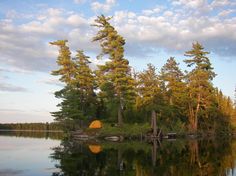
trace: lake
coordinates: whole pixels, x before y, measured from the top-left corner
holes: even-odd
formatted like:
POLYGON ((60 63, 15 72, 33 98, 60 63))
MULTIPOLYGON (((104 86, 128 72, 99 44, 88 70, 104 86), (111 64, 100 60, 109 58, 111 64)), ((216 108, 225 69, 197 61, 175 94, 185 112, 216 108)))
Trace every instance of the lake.
POLYGON ((220 138, 216 139, 193 140, 151 141, 140 142, 136 141, 113 142, 105 141, 74 141, 61 138, 62 134, 50 133, 46 133, 2 132, 0 134, 0 176, 60 176, 64 175, 73 176, 79 175, 80 176, 109 175, 116 176, 152 176, 156 175, 173 176, 183 176, 188 175, 193 176, 197 175, 228 176, 236 176, 236 171, 234 171, 236 160, 236 140, 220 138))

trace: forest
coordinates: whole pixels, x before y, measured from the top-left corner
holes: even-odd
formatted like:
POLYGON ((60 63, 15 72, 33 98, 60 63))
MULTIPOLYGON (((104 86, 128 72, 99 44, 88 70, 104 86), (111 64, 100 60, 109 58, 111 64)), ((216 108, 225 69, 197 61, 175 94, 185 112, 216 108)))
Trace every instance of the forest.
POLYGON ((24 131, 22 130, 39 131, 61 131, 62 129, 62 127, 60 123, 53 122, 51 123, 7 123, 3 124, 5 123, 0 123, 0 130, 20 130, 24 131))
POLYGON ((214 86, 212 82, 217 75, 214 70, 209 57, 209 52, 205 50, 203 45, 198 42, 192 42, 192 48, 184 53, 185 58, 183 61, 189 69, 188 71, 180 69, 179 65, 174 57, 170 57, 159 71, 153 64, 149 63, 144 71, 135 71, 124 56, 125 50, 125 40, 112 25, 110 22, 111 18, 101 15, 96 18, 92 27, 96 28, 97 32, 91 41, 98 43, 101 49, 101 53, 97 55, 97 59, 107 58, 108 60, 102 65, 96 65, 96 69, 91 69, 91 60, 82 49, 78 49, 74 57, 68 45, 68 40, 58 40, 50 43, 59 49, 57 60, 58 69, 52 71, 52 75, 60 78, 58 79, 66 85, 63 88, 55 93, 56 98, 62 99, 58 105, 59 111, 52 113, 56 121, 63 123, 66 126, 82 126, 91 120, 98 119, 105 123, 114 123, 121 127, 125 124, 141 124, 150 123, 152 117, 156 119, 158 127, 166 131, 173 131, 177 132, 182 131, 191 132, 206 131, 214 134, 219 133, 229 133, 233 128, 233 122, 235 122, 236 110, 233 101, 230 97, 224 95, 221 90, 214 86))

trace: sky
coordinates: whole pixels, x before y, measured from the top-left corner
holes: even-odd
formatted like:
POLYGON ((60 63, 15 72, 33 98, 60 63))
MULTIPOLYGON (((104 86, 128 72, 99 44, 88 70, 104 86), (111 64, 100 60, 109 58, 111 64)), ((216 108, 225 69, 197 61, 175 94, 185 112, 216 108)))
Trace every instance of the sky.
POLYGON ((49 45, 49 42, 61 39, 67 39, 73 55, 78 48, 84 50, 85 54, 90 55, 92 63, 97 64, 101 62, 95 58, 101 52, 98 43, 92 42, 92 38, 98 30, 92 25, 96 16, 103 14, 107 16, 112 16, 111 23, 126 40, 125 51, 125 57, 130 61, 130 65, 137 71, 143 71, 148 63, 153 63, 159 71, 168 58, 172 56, 180 63, 180 68, 185 71, 186 67, 183 61, 185 59, 184 52, 190 50, 193 42, 198 41, 204 46, 205 50, 210 52, 209 58, 217 75, 213 82, 215 87, 218 87, 226 95, 234 99, 234 91, 236 84, 236 0, 115 0, 0 0, 0 123, 27 122, 52 122, 53 118, 50 113, 58 110, 57 105, 60 101, 54 97, 53 92, 61 89, 62 85, 55 76, 50 75, 51 71, 57 69, 56 61, 57 57, 57 48, 49 45))

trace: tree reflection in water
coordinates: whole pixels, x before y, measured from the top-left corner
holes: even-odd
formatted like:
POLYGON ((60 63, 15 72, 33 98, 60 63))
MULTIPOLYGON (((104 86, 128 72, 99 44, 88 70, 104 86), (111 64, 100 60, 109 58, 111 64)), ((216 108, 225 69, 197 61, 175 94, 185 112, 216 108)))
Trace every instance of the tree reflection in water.
POLYGON ((159 144, 158 141, 154 141, 150 144, 142 142, 133 141, 129 141, 121 143, 102 142, 98 143, 80 142, 74 142, 64 139, 59 147, 54 148, 54 153, 50 156, 54 159, 59 161, 59 164, 55 166, 60 169, 61 172, 53 173, 53 176, 64 176, 62 175, 74 176, 78 175, 83 176, 105 175, 112 176, 122 175, 126 176, 152 176, 156 175, 173 176, 182 176, 189 175, 193 176, 214 175, 233 175, 236 157, 236 141, 230 139, 192 140, 163 141, 159 144))

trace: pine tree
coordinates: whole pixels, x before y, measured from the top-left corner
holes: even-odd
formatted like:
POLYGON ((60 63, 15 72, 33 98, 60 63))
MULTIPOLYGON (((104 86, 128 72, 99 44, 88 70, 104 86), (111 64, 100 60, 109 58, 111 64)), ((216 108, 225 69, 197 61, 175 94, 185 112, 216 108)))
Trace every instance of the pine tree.
POLYGON ((63 121, 67 121, 68 124, 70 121, 77 122, 83 120, 87 118, 95 115, 96 107, 95 109, 96 99, 94 89, 94 77, 92 72, 89 66, 89 62, 88 57, 83 54, 83 51, 79 51, 74 59, 71 58, 71 53, 69 48, 66 44, 67 40, 61 40, 53 42, 49 43, 55 45, 59 47, 59 53, 57 61, 59 68, 58 70, 52 71, 52 75, 60 76, 60 81, 64 82, 65 86, 62 90, 55 92, 55 96, 63 101, 57 105, 61 109, 56 112, 52 112, 52 114, 55 118, 55 120, 63 122, 63 121))
POLYGON ((52 71, 52 75, 59 76, 60 76, 60 81, 61 81, 67 84, 66 85, 70 86, 74 83, 76 71, 76 66, 74 62, 72 61, 71 54, 69 47, 65 44, 69 41, 65 40, 57 40, 59 41, 51 42, 49 43, 52 45, 54 45, 59 47, 59 54, 57 59, 57 63, 60 69, 52 71))
POLYGON ((164 89, 164 93, 166 94, 168 100, 168 104, 171 105, 177 105, 181 106, 181 105, 185 99, 185 85, 183 81, 184 79, 184 75, 178 66, 179 65, 172 56, 167 60, 167 62, 162 68, 160 74, 160 78, 164 89))
POLYGON ((155 137, 157 133, 155 125, 156 127, 156 117, 157 111, 161 112, 160 111, 161 102, 163 102, 160 86, 160 81, 157 74, 156 73, 156 67, 151 64, 147 64, 148 68, 142 72, 138 74, 138 96, 136 102, 137 109, 145 109, 149 114, 151 111, 151 122, 154 132, 155 137))
POLYGON ((211 126, 213 121, 214 123, 214 128, 213 128, 216 132, 219 131, 229 131, 231 127, 230 128, 231 124, 229 123, 233 122, 234 111, 233 102, 230 98, 230 97, 223 95, 222 91, 220 91, 216 89, 215 92, 215 100, 216 100, 214 112, 214 116, 209 123, 210 124, 211 122, 211 126))
POLYGON ((167 124, 168 124, 169 129, 175 129, 183 127, 184 118, 186 115, 186 104, 188 99, 188 95, 186 93, 186 85, 184 81, 185 76, 180 69, 178 65, 179 65, 172 56, 167 61, 165 65, 161 68, 160 76, 161 86, 161 91, 164 97, 165 103, 165 109, 163 115, 163 121, 167 124))
POLYGON ((84 116, 88 117, 89 116, 95 116, 96 110, 96 95, 94 91, 95 89, 95 77, 93 71, 90 69, 89 64, 91 63, 88 56, 86 56, 82 50, 78 50, 75 58, 75 62, 77 66, 76 74, 75 78, 75 82, 77 90, 79 93, 79 99, 80 109, 84 116))
POLYGON ((213 89, 212 82, 211 82, 216 75, 213 71, 209 58, 206 55, 210 53, 205 51, 203 47, 200 43, 196 42, 197 43, 193 43, 192 48, 190 51, 185 52, 185 56, 190 57, 184 61, 187 65, 189 67, 194 66, 193 70, 188 73, 187 78, 187 85, 189 97, 188 106, 188 113, 190 128, 191 130, 195 131, 198 129, 199 117, 199 113, 203 114, 203 118, 208 116, 208 114, 204 114, 204 112, 208 112, 205 110, 207 109, 211 106, 212 100, 212 95, 213 89))
POLYGON ((96 18, 94 26, 99 28, 97 35, 93 39, 93 41, 99 41, 102 49, 102 54, 99 56, 108 55, 109 59, 105 64, 106 65, 99 66, 98 77, 99 75, 99 86, 101 90, 100 96, 101 94, 110 106, 114 106, 117 112, 118 122, 119 126, 123 124, 123 115, 124 111, 134 100, 135 95, 134 86, 134 81, 131 76, 131 72, 128 60, 124 58, 124 49, 125 41, 123 37, 119 35, 115 28, 108 21, 112 18, 107 18, 102 15, 96 18))
POLYGON ((68 121, 73 120, 82 117, 82 114, 77 103, 79 96, 78 98, 78 93, 75 88, 75 84, 76 66, 75 62, 73 61, 71 57, 71 53, 69 47, 65 44, 69 41, 65 40, 59 40, 54 42, 50 42, 51 45, 54 45, 59 47, 59 54, 57 59, 57 63, 60 69, 52 71, 52 75, 59 76, 60 76, 59 80, 65 83, 65 87, 62 90, 55 92, 56 99, 57 97, 63 101, 57 105, 60 109, 60 110, 56 112, 52 112, 52 116, 54 116, 56 121, 61 121, 59 122, 67 121, 67 123, 71 123, 68 121))

